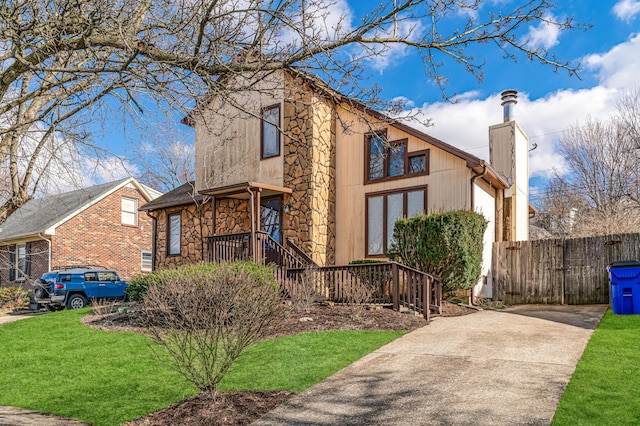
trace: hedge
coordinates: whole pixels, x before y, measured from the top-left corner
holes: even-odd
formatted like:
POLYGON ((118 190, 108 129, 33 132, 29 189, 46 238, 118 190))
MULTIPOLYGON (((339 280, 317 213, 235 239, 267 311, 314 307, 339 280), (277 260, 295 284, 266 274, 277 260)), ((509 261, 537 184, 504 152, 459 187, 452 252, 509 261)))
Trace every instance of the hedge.
POLYGON ((440 276, 443 280, 443 291, 451 291, 470 288, 477 284, 480 278, 483 247, 483 238, 488 222, 481 214, 465 210, 449 212, 398 220, 394 228, 394 241, 388 254, 391 259, 419 270, 440 276))

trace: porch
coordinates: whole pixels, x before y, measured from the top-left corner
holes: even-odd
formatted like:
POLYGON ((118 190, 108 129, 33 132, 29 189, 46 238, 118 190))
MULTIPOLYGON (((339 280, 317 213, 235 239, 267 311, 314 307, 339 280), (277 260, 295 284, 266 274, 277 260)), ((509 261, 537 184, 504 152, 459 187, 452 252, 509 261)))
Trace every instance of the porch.
POLYGON ((312 285, 314 293, 324 300, 340 303, 363 303, 389 305, 395 310, 407 309, 420 314, 429 321, 431 313, 441 313, 442 287, 440 278, 394 262, 355 264, 340 266, 319 266, 289 239, 285 239, 283 246, 266 231, 254 231, 212 236, 207 239, 208 262, 227 262, 249 260, 276 265, 275 275, 285 294, 290 297, 295 296, 306 286, 312 285))

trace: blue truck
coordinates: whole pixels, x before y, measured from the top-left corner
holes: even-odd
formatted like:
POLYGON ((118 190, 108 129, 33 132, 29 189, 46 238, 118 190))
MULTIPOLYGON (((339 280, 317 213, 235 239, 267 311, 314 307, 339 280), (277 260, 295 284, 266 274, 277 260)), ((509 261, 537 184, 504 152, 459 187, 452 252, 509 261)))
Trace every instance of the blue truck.
POLYGON ((44 273, 41 278, 34 281, 33 290, 35 300, 40 306, 44 306, 49 310, 60 310, 65 308, 74 309, 82 308, 88 305, 89 301, 118 300, 125 300, 128 284, 120 279, 115 271, 106 269, 77 267, 44 273))

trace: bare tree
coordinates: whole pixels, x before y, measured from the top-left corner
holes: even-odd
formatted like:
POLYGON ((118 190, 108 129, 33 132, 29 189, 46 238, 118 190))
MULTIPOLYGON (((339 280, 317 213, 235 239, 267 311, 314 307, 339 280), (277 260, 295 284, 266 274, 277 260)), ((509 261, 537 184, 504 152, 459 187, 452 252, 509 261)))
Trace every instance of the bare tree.
POLYGON ((136 166, 138 179, 148 185, 162 192, 167 192, 187 182, 195 180, 195 149, 191 137, 186 132, 172 131, 165 131, 160 135, 150 131, 144 134, 152 136, 146 137, 141 137, 139 141, 132 143, 126 158, 136 166))
POLYGON ((564 134, 557 148, 565 162, 567 170, 561 173, 557 171, 553 172, 552 178, 546 188, 540 222, 548 230, 556 235, 577 237, 632 232, 640 232, 640 170, 638 166, 640 159, 640 141, 638 132, 640 119, 640 92, 628 92, 620 97, 616 112, 608 119, 587 118, 583 124, 571 126, 564 134))
POLYGON ((86 123, 95 119, 85 114, 118 102, 132 115, 143 115, 147 104, 154 103, 164 110, 182 109, 207 92, 233 103, 233 94, 256 89, 255 81, 281 69, 320 75, 330 87, 363 104, 379 110, 398 111, 402 104, 382 101, 377 86, 363 86, 366 64, 385 55, 393 55, 397 48, 418 51, 423 57, 425 73, 445 90, 447 81, 440 71, 442 66, 453 61, 481 80, 483 56, 472 50, 481 45, 489 54, 494 47, 505 57, 514 60, 522 56, 574 74, 580 67, 562 61, 526 35, 531 25, 551 25, 563 30, 576 28, 571 20, 555 21, 550 12, 552 5, 546 0, 522 0, 510 10, 478 0, 401 0, 375 5, 360 16, 351 16, 353 12, 334 13, 331 7, 344 3, 327 0, 276 1, 246 0, 124 0, 117 2, 102 0, 4 0, 0 7, 0 163, 7 168, 10 187, 0 204, 0 222, 32 197, 39 183, 34 164, 59 158, 59 144, 89 143, 86 123), (458 19, 468 16, 465 25, 451 25, 451 19, 458 19), (20 147, 29 142, 34 146, 21 157, 20 147), (246 79, 228 78, 235 74, 254 77, 246 79))

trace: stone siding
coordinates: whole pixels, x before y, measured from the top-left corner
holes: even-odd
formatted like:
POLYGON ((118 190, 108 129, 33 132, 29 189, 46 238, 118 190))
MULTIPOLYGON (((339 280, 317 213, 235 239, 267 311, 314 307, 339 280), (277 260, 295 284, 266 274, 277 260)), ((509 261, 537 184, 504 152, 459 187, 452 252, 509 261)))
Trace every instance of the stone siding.
POLYGON ((212 216, 211 201, 200 205, 192 204, 174 207, 152 213, 156 220, 156 235, 155 268, 160 269, 175 267, 181 265, 195 263, 207 260, 207 242, 206 238, 212 234, 212 216), (179 212, 181 216, 181 254, 168 256, 167 251, 167 218, 169 214, 174 214, 179 212))
MULTIPOLYGON (((335 130, 334 111, 325 99, 315 95, 309 89, 290 92, 284 107, 284 130, 285 135, 284 152, 284 186, 292 189, 292 193, 283 201, 290 206, 289 213, 285 215, 284 228, 284 237, 289 238, 309 255, 318 265, 332 265, 335 261, 335 130)), ((299 87, 293 83, 291 87, 299 87)))
POLYGON ((217 235, 246 232, 250 232, 251 228, 250 209, 250 201, 230 198, 222 198, 216 200, 216 215, 215 234, 217 235))

